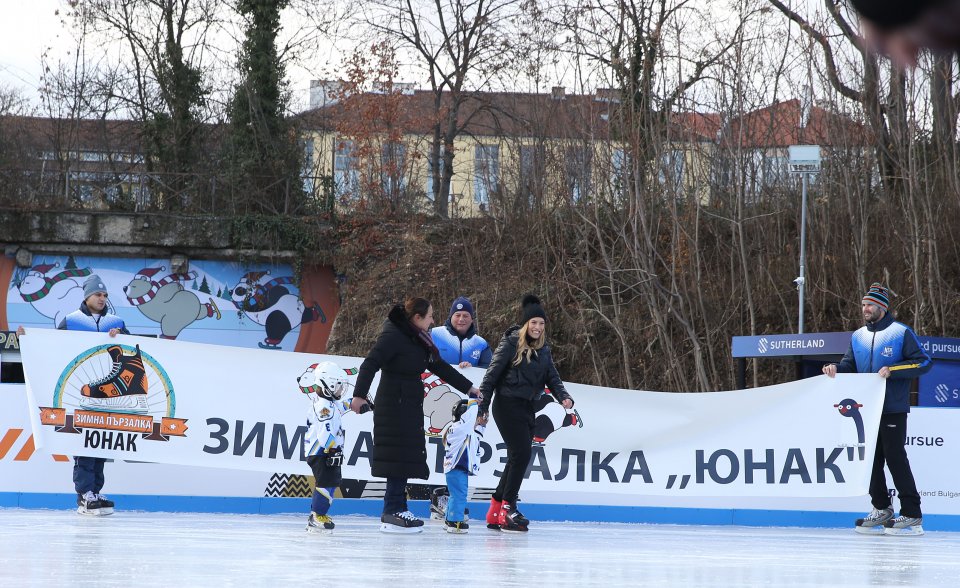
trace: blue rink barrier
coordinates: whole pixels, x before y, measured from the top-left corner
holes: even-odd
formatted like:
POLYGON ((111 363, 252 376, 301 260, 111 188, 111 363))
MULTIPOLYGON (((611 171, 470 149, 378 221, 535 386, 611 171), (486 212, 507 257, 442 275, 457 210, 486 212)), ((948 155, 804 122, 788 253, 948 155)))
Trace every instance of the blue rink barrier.
MULTIPOLYGON (((864 512, 799 511, 748 509, 687 508, 634 506, 573 505, 521 503, 522 512, 533 521, 555 521, 686 525, 829 528, 851 527, 856 518, 864 516, 864 512)), ((119 511, 173 512, 247 514, 304 514, 309 512, 310 498, 174 496, 121 495, 111 494, 119 511)), ((0 492, 0 508, 51 509, 74 509, 76 494, 0 492)), ((356 515, 377 516, 381 515, 382 501, 378 499, 340 499, 335 500, 330 515, 356 515)), ((924 515, 924 530, 960 532, 960 515, 924 515)), ((429 501, 412 499, 409 504, 413 513, 425 518, 429 516, 429 501)), ((468 504, 475 520, 485 515, 489 503, 473 501, 468 504)))

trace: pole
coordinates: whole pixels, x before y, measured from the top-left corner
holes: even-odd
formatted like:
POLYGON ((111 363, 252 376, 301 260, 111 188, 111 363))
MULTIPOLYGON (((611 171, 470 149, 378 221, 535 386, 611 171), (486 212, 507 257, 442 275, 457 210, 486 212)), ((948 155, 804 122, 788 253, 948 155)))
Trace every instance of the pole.
POLYGON ((808 173, 802 173, 802 197, 801 216, 800 239, 800 258, 799 277, 797 280, 797 285, 799 293, 799 334, 804 334, 804 304, 805 282, 805 232, 807 201, 807 191, 808 173))

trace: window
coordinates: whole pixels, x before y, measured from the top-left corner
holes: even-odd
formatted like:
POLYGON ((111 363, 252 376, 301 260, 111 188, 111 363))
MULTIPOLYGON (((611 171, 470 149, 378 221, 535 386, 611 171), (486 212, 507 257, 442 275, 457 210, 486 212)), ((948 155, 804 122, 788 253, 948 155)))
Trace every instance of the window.
POLYGON ((763 165, 762 170, 763 184, 768 187, 777 186, 785 184, 788 177, 788 166, 789 158, 775 155, 767 155, 763 157, 763 165))
POLYGON ((681 150, 670 150, 661 155, 660 160, 660 169, 658 175, 658 181, 668 189, 677 192, 683 191, 683 177, 685 166, 685 153, 681 150))
POLYGON ((313 139, 307 139, 304 143, 303 147, 304 153, 304 159, 301 174, 304 192, 313 195, 315 187, 315 180, 313 172, 314 147, 314 143, 313 139))
POLYGON ((428 154, 426 161, 427 166, 425 186, 425 194, 428 201, 432 202, 434 198, 434 161, 432 155, 428 154))
POLYGON ((578 202, 590 196, 591 185, 592 151, 585 147, 569 147, 565 153, 565 175, 571 201, 578 202))
POLYGON ((622 149, 614 149, 611 154, 611 166, 610 183, 612 194, 617 198, 623 198, 626 194, 626 188, 630 173, 629 164, 629 157, 626 151, 622 149))
POLYGON ((393 142, 388 142, 381 147, 381 185, 385 195, 391 198, 398 197, 406 187, 406 179, 404 173, 406 154, 406 145, 393 142))
POLYGON ((334 193, 337 198, 346 199, 354 199, 359 196, 360 180, 357 157, 354 152, 354 145, 352 141, 337 141, 334 157, 334 193))
POLYGON ((483 207, 488 207, 491 193, 496 192, 499 186, 499 145, 476 145, 474 159, 474 196, 475 202, 483 207))
POLYGON ((542 186, 544 174, 545 148, 541 145, 521 145, 520 150, 520 193, 526 195, 530 204, 534 204, 535 196, 542 194, 542 186))

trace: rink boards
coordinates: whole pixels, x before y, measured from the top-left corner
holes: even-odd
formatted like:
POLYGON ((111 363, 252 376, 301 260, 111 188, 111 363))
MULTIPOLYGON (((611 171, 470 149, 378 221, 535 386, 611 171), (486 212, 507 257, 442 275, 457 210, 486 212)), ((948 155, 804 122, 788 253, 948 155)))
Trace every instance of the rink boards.
MULTIPOLYGON (((535 490, 525 488, 521 496, 525 514, 538 519, 689 524, 719 524, 828 527, 850 525, 850 518, 869 509, 868 497, 810 498, 656 496, 535 490)), ((107 464, 107 492, 127 509, 158 511, 262 513, 293 513, 308 510, 309 478, 290 474, 163 464, 117 461, 107 464)), ((0 507, 71 508, 73 499, 71 486, 72 460, 68 456, 43 454, 34 448, 23 385, 0 385, 0 400, 4 408, 0 416, 0 507)), ((959 411, 943 408, 914 408, 909 419, 908 453, 921 494, 926 528, 960 531, 960 476, 955 465, 960 457, 958 426, 959 411)), ((342 514, 378 514, 383 480, 353 480, 346 482, 342 493, 351 499, 338 500, 334 508, 342 514)), ((426 515, 425 502, 417 502, 413 508, 426 515)), ((482 498, 481 492, 474 492, 473 499, 482 498)))

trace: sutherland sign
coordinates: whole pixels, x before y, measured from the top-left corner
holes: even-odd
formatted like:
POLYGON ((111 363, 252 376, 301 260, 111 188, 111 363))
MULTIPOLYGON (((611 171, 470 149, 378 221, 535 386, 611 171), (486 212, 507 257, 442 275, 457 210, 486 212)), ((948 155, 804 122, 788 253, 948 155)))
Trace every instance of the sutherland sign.
POLYGON ((845 353, 850 343, 851 332, 833 332, 831 333, 797 334, 750 336, 739 336, 733 337, 733 357, 775 357, 809 355, 841 355, 845 353))
MULTIPOLYGON (((732 356, 748 358, 766 357, 837 355, 843 355, 849 348, 852 332, 828 332, 827 333, 738 336, 733 337, 732 356)), ((932 359, 960 361, 960 339, 917 336, 921 345, 932 359)))

